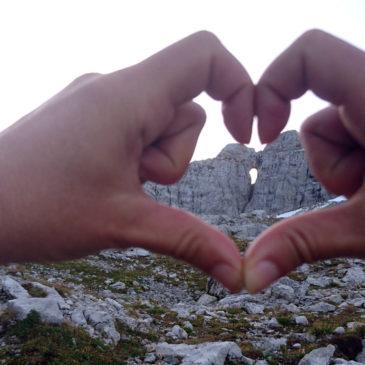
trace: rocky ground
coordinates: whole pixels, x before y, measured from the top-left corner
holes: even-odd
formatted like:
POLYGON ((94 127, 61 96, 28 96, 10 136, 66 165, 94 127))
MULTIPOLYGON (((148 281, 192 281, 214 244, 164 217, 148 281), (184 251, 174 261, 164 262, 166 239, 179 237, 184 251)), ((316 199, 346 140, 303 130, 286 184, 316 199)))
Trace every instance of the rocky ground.
MULTIPOLYGON (((137 248, 125 251, 105 251, 82 260, 45 265, 12 265, 0 268, 0 364, 239 364, 321 364, 365 364, 365 283, 364 262, 360 260, 337 259, 311 265, 304 265, 259 295, 251 295, 244 291, 232 296, 220 286, 185 264, 137 248)), ((243 252, 248 242, 277 219, 268 217, 260 210, 233 219, 225 216, 204 216, 206 220, 233 236, 243 252)))

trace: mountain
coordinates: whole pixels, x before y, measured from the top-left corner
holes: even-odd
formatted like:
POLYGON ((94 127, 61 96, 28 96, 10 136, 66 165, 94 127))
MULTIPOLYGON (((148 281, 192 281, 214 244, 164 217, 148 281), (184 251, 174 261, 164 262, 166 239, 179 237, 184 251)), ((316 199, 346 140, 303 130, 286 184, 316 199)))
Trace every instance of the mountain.
POLYGON ((148 182, 145 186, 145 191, 152 197, 162 203, 187 210, 198 215, 222 215, 237 216, 242 213, 258 210, 264 210, 269 214, 280 213, 297 209, 326 201, 332 197, 316 180, 309 171, 304 151, 299 140, 298 132, 294 131, 283 132, 273 143, 266 146, 263 151, 257 152, 243 145, 235 144, 229 144, 214 158, 201 161, 192 162, 181 180, 175 184, 166 186, 148 182), (256 184, 251 184, 250 169, 257 169, 258 173, 256 184))

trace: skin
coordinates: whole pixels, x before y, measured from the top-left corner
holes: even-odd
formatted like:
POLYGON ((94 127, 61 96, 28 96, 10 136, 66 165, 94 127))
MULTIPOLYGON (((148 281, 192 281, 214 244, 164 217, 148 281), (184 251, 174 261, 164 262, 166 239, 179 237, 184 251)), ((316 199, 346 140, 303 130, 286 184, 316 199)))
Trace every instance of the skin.
POLYGON ((349 199, 345 204, 331 209, 312 212, 286 220, 272 227, 258 237, 245 256, 245 280, 247 289, 252 292, 259 291, 304 262, 309 262, 336 257, 354 257, 365 258, 365 187, 363 181, 365 166, 365 53, 354 47, 322 31, 313 30, 304 34, 276 59, 266 70, 257 85, 255 105, 259 121, 259 134, 262 142, 267 143, 275 139, 286 124, 290 111, 290 100, 298 98, 311 89, 316 95, 330 103, 327 108, 309 117, 303 124, 301 130, 301 137, 312 171, 320 182, 330 191, 339 195, 346 195, 349 199))
POLYGON ((199 32, 167 48, 135 66, 109 74, 90 74, 81 76, 58 94, 0 134, 0 221, 0 263, 35 261, 52 261, 76 258, 108 248, 142 247, 186 261, 213 276, 232 291, 239 291, 244 283, 249 292, 257 292, 302 263, 338 256, 365 257, 365 188, 363 184, 365 161, 365 54, 354 47, 326 33, 316 30, 305 33, 271 64, 263 75, 255 89, 246 71, 210 32, 199 32), (154 202, 143 192, 142 185, 146 180, 167 184, 177 181, 186 170, 205 120, 204 110, 191 100, 203 91, 223 103, 224 122, 233 137, 242 144, 250 140, 253 114, 259 117, 259 132, 262 142, 267 143, 275 139, 286 124, 290 111, 290 100, 300 97, 308 88, 331 104, 328 108, 310 117, 302 126, 301 135, 312 171, 327 189, 337 194, 344 194, 350 198, 347 203, 332 209, 314 212, 286 220, 263 233, 250 248, 242 260, 234 243, 226 236, 189 214, 154 202))
POLYGON ((242 143, 248 142, 251 134, 254 87, 245 69, 222 45, 215 36, 207 32, 199 32, 173 45, 132 67, 106 75, 92 74, 81 76, 48 101, 0 134, 0 222, 0 263, 35 261, 51 261, 77 258, 104 249, 137 246, 178 258, 192 264, 216 278, 231 290, 236 291, 242 287, 242 261, 238 250, 229 238, 188 213, 157 204, 143 192, 142 183, 147 180, 165 184, 176 182, 186 170, 205 120, 204 110, 191 100, 203 91, 223 103, 224 122, 232 135, 242 143))

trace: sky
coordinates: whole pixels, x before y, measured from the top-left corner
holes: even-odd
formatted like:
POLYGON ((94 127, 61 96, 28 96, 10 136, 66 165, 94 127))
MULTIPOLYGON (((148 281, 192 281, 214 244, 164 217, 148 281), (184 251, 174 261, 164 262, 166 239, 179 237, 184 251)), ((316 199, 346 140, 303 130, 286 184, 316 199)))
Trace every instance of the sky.
MULTIPOLYGON (((223 0, 187 0, 183 1, 167 0, 117 0, 31 0, 0 0, 0 130, 4 129, 51 97, 79 75, 89 72, 109 72, 135 64, 168 45, 190 34, 203 29, 214 32, 222 42, 243 64, 255 82, 274 58, 278 55, 306 30, 316 28, 325 30, 365 50, 365 0, 308 0, 304 1, 292 0, 223 0)), ((220 104, 203 94, 196 99, 207 111, 207 122, 199 139, 193 160, 215 157, 226 144, 235 142, 225 129, 220 112, 220 104)), ((307 116, 327 105, 308 92, 304 97, 294 102, 291 116, 286 129, 299 129, 302 122, 307 116)), ((262 149, 255 133, 249 146, 262 149)))

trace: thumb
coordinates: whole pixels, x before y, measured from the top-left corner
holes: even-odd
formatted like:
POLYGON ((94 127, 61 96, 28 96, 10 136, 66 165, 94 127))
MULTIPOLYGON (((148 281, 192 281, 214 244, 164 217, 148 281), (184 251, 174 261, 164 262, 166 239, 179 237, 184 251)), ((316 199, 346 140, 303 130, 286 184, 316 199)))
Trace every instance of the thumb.
POLYGON ((243 288, 242 269, 242 259, 238 249, 234 242, 221 232, 207 224, 191 214, 180 210, 159 204, 147 197, 143 197, 134 200, 134 211, 138 223, 129 224, 128 230, 122 230, 123 246, 130 245, 142 247, 152 251, 177 258, 195 266, 221 282, 226 287, 235 293, 243 288))
POLYGON ((290 218, 273 226, 258 237, 246 253, 244 259, 244 271, 245 285, 248 291, 255 293, 263 289, 279 278, 303 263, 310 263, 318 260, 339 257, 365 257, 365 229, 364 225, 365 211, 363 200, 358 194, 349 201, 337 207, 304 214, 298 217, 290 218))

